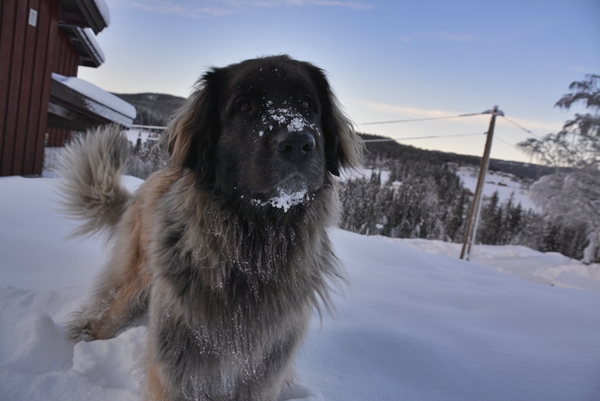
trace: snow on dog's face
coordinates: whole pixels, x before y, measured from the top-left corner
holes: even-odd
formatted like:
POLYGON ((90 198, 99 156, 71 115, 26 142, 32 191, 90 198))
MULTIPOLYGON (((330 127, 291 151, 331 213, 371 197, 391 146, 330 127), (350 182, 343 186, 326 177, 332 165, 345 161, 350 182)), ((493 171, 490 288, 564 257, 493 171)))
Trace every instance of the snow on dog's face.
POLYGON ((321 122, 322 107, 319 99, 318 90, 304 67, 298 63, 283 59, 261 60, 247 62, 229 69, 229 78, 224 86, 220 110, 221 134, 217 147, 217 163, 219 176, 228 189, 232 182, 235 193, 256 200, 264 201, 281 193, 289 195, 317 191, 325 183, 325 140, 322 133, 321 122))
POLYGON ((269 205, 286 209, 291 205, 305 201, 330 181, 330 174, 338 175, 340 167, 351 167, 359 163, 360 150, 348 119, 340 112, 323 71, 309 63, 297 61, 285 56, 276 56, 249 60, 222 68, 215 68, 206 73, 199 82, 199 89, 192 94, 171 125, 168 140, 173 162, 194 173, 198 184, 229 199, 236 199, 254 205, 269 205))

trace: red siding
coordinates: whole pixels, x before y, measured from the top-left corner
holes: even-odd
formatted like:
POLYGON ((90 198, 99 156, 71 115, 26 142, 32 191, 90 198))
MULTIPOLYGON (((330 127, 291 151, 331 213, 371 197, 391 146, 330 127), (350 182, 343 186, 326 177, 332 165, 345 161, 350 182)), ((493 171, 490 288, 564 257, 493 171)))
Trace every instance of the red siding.
POLYGON ((43 73, 40 66, 41 75, 34 75, 34 101, 32 104, 31 116, 38 115, 37 125, 31 124, 31 132, 35 132, 35 135, 29 135, 30 146, 35 150, 33 169, 30 173, 27 169, 24 174, 41 174, 44 154, 44 143, 47 119, 47 112, 50 94, 51 73, 54 67, 52 55, 53 51, 54 39, 58 31, 58 22, 59 0, 41 0, 40 13, 48 14, 51 18, 46 18, 38 24, 38 48, 46 49, 46 52, 36 51, 35 64, 43 67, 43 73))
MULTIPOLYGON (((67 35, 59 28, 56 40, 54 54, 54 58, 56 61, 56 66, 52 71, 65 76, 77 76, 77 72, 79 64, 79 55, 71 43, 67 35)), ((47 127, 48 139, 46 146, 53 147, 61 147, 70 139, 71 133, 69 130, 47 127)))
POLYGON ((0 175, 5 175, 3 167, 6 158, 5 154, 5 148, 10 145, 8 142, 10 138, 5 134, 7 121, 7 115, 9 76, 11 62, 12 46, 12 40, 14 27, 13 22, 16 10, 16 1, 4 1, 0 7, 0 102, 0 175))
MULTIPOLYGON (((47 118, 47 111, 50 94, 51 71, 64 75, 76 76, 79 57, 66 36, 58 27, 59 0, 2 0, 0 9, 0 176, 41 174, 47 118), (37 25, 34 27, 28 24, 30 8, 38 11, 37 25)), ((56 130, 56 142, 62 144, 69 132, 56 130)))

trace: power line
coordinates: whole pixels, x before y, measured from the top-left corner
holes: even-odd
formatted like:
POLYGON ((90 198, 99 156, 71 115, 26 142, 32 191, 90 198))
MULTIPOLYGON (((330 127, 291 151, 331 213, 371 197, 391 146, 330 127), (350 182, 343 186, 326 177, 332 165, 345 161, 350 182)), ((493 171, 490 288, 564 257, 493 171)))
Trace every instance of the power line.
POLYGON ((508 141, 501 138, 496 134, 495 138, 517 149, 520 149, 517 145, 513 144, 508 141))
POLYGON ((435 136, 417 137, 400 138, 380 139, 371 139, 363 140, 363 142, 388 142, 395 141, 393 142, 408 140, 425 139, 442 138, 457 137, 468 136, 472 136, 486 134, 485 132, 481 133, 462 134, 448 135, 439 135, 435 136))
POLYGON ((479 115, 488 114, 490 113, 482 112, 484 113, 471 113, 452 116, 437 117, 423 118, 412 119, 396 120, 383 121, 373 122, 360 123, 357 125, 372 125, 381 124, 402 123, 409 122, 426 121, 435 120, 448 119, 473 116, 479 115))
POLYGON ((516 126, 522 130, 535 137, 539 139, 543 139, 542 138, 534 133, 530 130, 515 122, 505 116, 503 116, 507 121, 516 126))

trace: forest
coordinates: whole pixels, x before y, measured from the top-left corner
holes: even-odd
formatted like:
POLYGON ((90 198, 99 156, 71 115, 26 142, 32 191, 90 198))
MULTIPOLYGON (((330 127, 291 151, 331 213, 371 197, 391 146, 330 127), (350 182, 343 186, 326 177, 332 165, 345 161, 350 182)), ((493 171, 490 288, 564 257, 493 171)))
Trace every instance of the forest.
MULTIPOLYGON (((455 171, 458 166, 478 164, 479 158, 424 150, 391 142, 366 142, 365 167, 375 172, 369 177, 352 178, 341 182, 340 194, 343 205, 342 229, 368 235, 380 235, 392 237, 433 239, 454 242, 462 242, 472 195, 463 186, 455 171), (389 178, 383 181, 381 171, 389 171, 389 178)), ((560 218, 547 219, 531 210, 526 210, 512 198, 500 203, 498 194, 494 193, 491 197, 485 198, 481 213, 476 243, 492 245, 522 245, 546 252, 559 252, 572 258, 581 259, 587 240, 586 226, 582 225, 565 224, 560 218)), ((513 171, 521 171, 520 179, 536 179, 547 170, 542 166, 513 163, 513 171)), ((377 136, 362 134, 364 139, 382 139, 377 136)), ((491 169, 499 170, 497 162, 491 164, 491 169)))

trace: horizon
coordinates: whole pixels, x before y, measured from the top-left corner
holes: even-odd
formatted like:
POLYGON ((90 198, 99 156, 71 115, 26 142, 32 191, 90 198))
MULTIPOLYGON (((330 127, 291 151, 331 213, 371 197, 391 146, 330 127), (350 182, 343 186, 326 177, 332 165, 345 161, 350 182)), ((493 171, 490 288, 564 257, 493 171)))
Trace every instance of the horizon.
POLYGON ((568 91, 570 83, 584 79, 586 74, 600 73, 600 22, 600 2, 591 0, 569 1, 509 1, 504 3, 468 1, 439 2, 434 0, 421 2, 294 0, 217 0, 198 2, 187 0, 149 0, 144 2, 108 0, 112 24, 96 38, 108 60, 97 69, 81 67, 78 75, 108 91, 122 94, 141 93, 159 93, 187 97, 199 76, 211 66, 224 66, 261 55, 286 53, 295 58, 312 62, 327 72, 332 86, 346 112, 355 123, 359 132, 385 136, 419 148, 481 157, 489 124, 489 115, 458 118, 371 125, 365 123, 398 120, 427 119, 482 112, 498 105, 508 118, 497 118, 491 157, 495 159, 537 163, 514 146, 534 134, 539 137, 558 130, 579 108, 566 111, 555 108, 554 104, 568 91))

